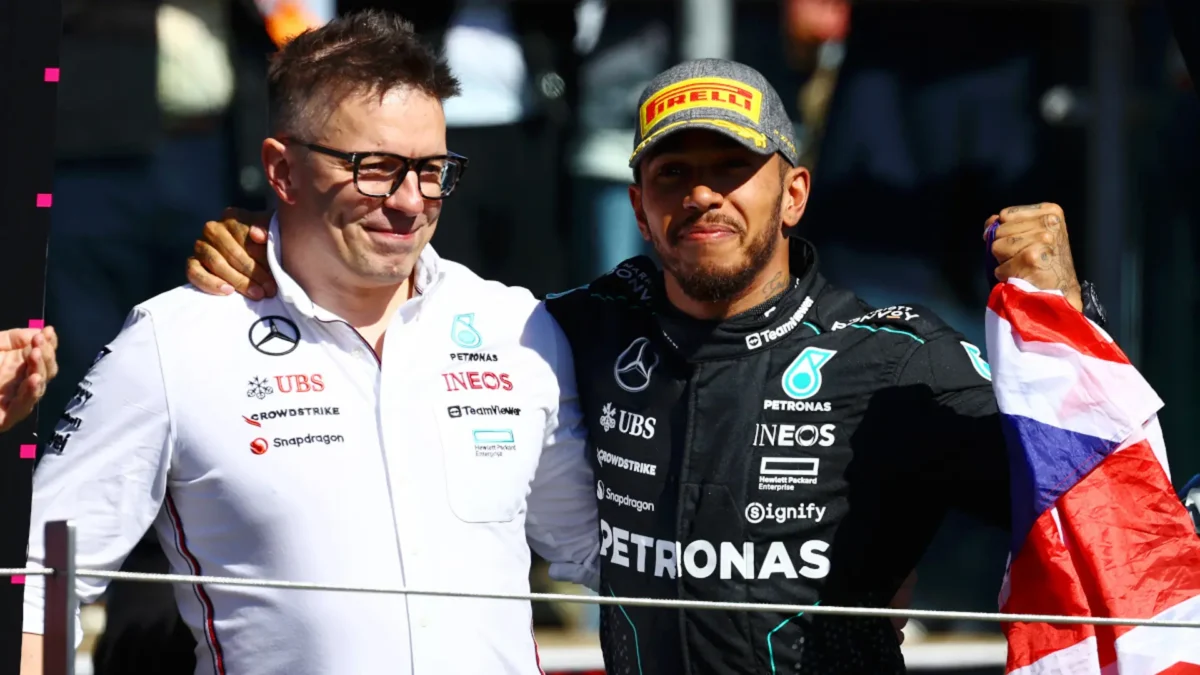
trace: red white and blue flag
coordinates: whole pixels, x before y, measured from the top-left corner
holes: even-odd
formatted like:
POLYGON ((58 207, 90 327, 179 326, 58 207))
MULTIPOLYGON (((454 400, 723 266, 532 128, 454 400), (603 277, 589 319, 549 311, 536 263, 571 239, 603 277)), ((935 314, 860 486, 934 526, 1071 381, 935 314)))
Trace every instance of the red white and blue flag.
MULTIPOLYGON (((1071 307, 1059 292, 1037 290, 1021 280, 1012 280, 993 288, 987 311, 987 340, 993 384, 1004 423, 1012 473, 1013 531, 1009 564, 1000 597, 1001 611, 1007 613, 1200 621, 1200 539, 1172 486, 1157 414, 1163 402, 1107 334, 1071 307)), ((1200 629, 1032 623, 1006 624, 1009 675, 1116 675, 1200 675, 1200 629)))

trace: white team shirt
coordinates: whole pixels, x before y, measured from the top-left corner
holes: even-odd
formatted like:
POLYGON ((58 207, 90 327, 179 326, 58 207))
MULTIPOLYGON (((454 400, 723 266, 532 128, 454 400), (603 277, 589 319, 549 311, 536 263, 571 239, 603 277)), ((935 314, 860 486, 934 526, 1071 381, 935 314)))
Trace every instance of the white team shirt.
MULTIPOLYGON (((79 567, 116 570, 149 527, 154 528, 175 573, 480 592, 529 593, 530 546, 549 561, 554 578, 597 586, 599 537, 595 500, 569 345, 555 321, 528 291, 486 281, 426 247, 418 266, 418 295, 401 307, 388 328, 381 362, 351 326, 316 306, 280 266, 277 226, 272 224, 268 258, 281 292, 265 301, 206 295, 186 285, 140 304, 83 380, 34 476, 29 565, 44 564, 43 524, 51 520, 74 520, 79 567)), ((197 675, 539 674, 528 602, 232 587, 176 585, 180 613, 197 638, 197 675)), ((43 633, 44 579, 30 576, 25 587, 24 632, 43 633)), ((104 591, 104 580, 79 577, 76 590, 85 604, 104 591)))

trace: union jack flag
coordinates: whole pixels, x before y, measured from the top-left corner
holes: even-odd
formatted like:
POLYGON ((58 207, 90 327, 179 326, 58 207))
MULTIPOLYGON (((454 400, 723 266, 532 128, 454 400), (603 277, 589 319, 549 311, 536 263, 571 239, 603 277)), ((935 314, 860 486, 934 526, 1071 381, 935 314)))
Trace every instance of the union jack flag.
MULTIPOLYGON (((1200 543, 1187 512, 1173 490, 1157 414, 1163 402, 1107 334, 1070 306, 1060 292, 1040 291, 1017 279, 994 287, 987 310, 987 340, 993 380, 1009 449, 1012 480, 1013 530, 1009 563, 999 601, 1003 613, 1183 620, 1200 620, 1200 543)), ((1008 641, 1008 675, 1095 675, 1138 674, 1200 675, 1200 629, 1029 623, 1011 623, 1003 627, 1008 641)))

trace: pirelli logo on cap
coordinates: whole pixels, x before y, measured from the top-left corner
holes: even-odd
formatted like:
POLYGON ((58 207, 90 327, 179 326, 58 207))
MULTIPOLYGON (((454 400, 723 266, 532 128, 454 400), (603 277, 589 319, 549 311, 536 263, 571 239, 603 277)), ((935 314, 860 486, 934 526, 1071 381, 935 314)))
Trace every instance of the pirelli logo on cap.
POLYGON ((762 93, 757 89, 739 81, 723 78, 704 77, 688 79, 665 87, 654 93, 639 109, 640 133, 644 138, 655 125, 681 111, 698 108, 721 109, 739 114, 755 125, 759 124, 762 102, 762 93))

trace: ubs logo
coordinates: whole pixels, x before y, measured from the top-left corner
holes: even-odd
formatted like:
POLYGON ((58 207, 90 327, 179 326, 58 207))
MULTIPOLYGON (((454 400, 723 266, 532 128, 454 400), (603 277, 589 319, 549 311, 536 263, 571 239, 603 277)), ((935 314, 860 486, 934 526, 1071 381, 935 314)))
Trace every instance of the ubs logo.
POLYGON ((268 316, 260 319, 251 325, 249 332, 249 340, 252 346, 261 353, 273 356, 282 356, 290 353, 297 348, 300 337, 300 332, 296 324, 289 319, 281 316, 268 316))
POLYGON ((659 357, 646 337, 639 337, 632 342, 616 359, 613 372, 616 383, 624 390, 631 393, 637 393, 646 389, 649 385, 653 371, 659 363, 659 357))

